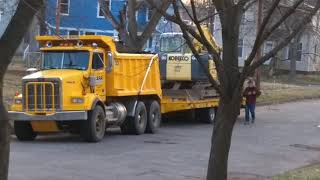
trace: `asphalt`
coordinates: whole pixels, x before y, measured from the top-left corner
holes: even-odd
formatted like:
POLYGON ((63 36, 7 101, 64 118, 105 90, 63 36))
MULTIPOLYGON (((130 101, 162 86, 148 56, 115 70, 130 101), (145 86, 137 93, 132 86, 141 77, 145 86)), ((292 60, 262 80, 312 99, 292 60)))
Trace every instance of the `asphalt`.
MULTIPOLYGON (((157 135, 146 134, 138 136, 122 135, 118 129, 110 129, 102 142, 96 144, 84 143, 76 136, 72 136, 67 134, 51 136, 42 136, 33 142, 18 142, 13 135, 11 150, 11 161, 9 175, 10 180, 120 180, 188 180, 205 179, 206 168, 209 154, 212 126, 180 119, 173 121, 166 122, 157 135)), ((247 126, 243 125, 243 115, 239 119, 234 130, 229 162, 230 179, 263 179, 296 168, 318 162, 320 158, 320 129, 317 125, 320 125, 320 100, 257 107, 257 119, 254 125, 247 126)))

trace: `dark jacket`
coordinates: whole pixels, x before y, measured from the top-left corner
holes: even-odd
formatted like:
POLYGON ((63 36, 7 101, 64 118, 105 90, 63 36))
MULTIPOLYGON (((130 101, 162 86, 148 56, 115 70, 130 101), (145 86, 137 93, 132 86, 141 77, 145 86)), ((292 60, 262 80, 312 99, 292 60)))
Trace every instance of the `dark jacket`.
POLYGON ((246 99, 246 104, 255 104, 256 102, 256 98, 261 95, 261 91, 259 90, 255 87, 247 87, 244 92, 243 95, 246 99))

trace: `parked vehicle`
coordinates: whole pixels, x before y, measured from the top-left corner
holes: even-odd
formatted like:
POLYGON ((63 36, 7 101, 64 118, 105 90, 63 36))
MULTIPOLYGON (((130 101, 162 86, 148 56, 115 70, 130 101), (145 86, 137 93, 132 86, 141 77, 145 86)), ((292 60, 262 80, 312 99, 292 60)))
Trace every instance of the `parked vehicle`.
POLYGON ((219 103, 218 96, 211 96, 206 89, 187 88, 177 85, 170 87, 163 86, 161 82, 158 55, 148 54, 138 54, 118 53, 114 40, 107 36, 81 36, 64 38, 53 36, 40 36, 36 38, 40 44, 43 58, 41 68, 36 72, 22 78, 22 93, 14 97, 14 103, 9 114, 14 123, 15 134, 19 140, 26 141, 34 140, 39 133, 52 133, 66 131, 73 133, 79 133, 83 139, 89 142, 97 142, 103 139, 107 127, 120 125, 122 133, 131 134, 155 133, 161 125, 161 114, 195 109, 203 121, 210 123, 214 122, 215 113, 219 103))

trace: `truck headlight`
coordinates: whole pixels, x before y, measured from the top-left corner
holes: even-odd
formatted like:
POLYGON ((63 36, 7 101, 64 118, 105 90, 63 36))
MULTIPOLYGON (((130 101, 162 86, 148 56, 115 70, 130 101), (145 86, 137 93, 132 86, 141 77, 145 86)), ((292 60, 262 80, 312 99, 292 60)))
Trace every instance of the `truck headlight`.
POLYGON ((196 61, 198 59, 194 56, 191 57, 192 61, 196 61))
POLYGON ((82 98, 72 98, 71 101, 73 104, 83 104, 84 103, 84 99, 82 98))
POLYGON ((22 99, 18 98, 19 99, 14 99, 14 103, 17 104, 22 104, 22 99))

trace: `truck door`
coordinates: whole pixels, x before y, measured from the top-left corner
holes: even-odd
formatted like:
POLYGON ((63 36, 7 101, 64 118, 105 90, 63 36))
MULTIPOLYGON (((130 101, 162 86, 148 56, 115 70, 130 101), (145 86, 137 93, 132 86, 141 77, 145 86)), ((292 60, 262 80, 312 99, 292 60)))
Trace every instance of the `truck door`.
POLYGON ((106 89, 105 80, 105 54, 103 53, 94 52, 92 57, 92 81, 94 81, 93 85, 94 85, 93 89, 95 94, 99 96, 102 101, 105 101, 106 99, 105 93, 106 89))

